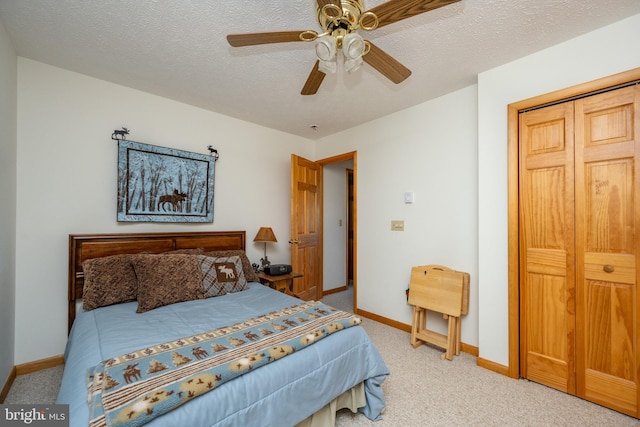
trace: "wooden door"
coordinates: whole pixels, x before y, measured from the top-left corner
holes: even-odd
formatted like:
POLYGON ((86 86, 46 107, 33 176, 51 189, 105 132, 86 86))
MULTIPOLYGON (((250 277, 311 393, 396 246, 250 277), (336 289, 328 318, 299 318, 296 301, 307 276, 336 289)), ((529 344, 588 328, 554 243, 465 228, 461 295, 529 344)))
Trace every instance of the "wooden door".
POLYGON ((576 123, 576 246, 577 252, 576 292, 578 396, 636 417, 640 415, 638 403, 639 335, 640 320, 638 316, 639 296, 637 290, 640 229, 640 168, 637 161, 640 157, 640 86, 629 87, 575 101, 576 123))
POLYGON ((575 394, 575 336, 574 301, 575 288, 574 269, 575 260, 574 237, 574 179, 573 104, 562 104, 520 114, 520 204, 521 324, 521 376, 569 393, 575 394))
POLYGON ((636 417, 640 416, 638 381, 640 362, 640 317, 637 311, 640 301, 637 289, 638 278, 640 215, 640 168, 637 161, 640 156, 640 89, 637 85, 523 113, 519 120, 520 157, 519 174, 520 220, 521 375, 525 377, 636 417))
POLYGON ((305 300, 320 300, 322 293, 321 281, 322 277, 321 269, 322 239, 321 207, 322 199, 322 165, 292 154, 291 160, 291 264, 294 272, 303 273, 303 277, 294 280, 293 291, 296 296, 305 300))

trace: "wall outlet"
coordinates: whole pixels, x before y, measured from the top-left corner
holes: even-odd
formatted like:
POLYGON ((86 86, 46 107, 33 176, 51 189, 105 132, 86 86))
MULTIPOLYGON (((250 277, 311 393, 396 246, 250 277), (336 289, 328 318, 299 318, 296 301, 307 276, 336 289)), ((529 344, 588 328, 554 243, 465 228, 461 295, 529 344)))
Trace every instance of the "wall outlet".
POLYGON ((391 223, 391 230, 394 231, 404 231, 404 221, 402 220, 392 220, 391 223))

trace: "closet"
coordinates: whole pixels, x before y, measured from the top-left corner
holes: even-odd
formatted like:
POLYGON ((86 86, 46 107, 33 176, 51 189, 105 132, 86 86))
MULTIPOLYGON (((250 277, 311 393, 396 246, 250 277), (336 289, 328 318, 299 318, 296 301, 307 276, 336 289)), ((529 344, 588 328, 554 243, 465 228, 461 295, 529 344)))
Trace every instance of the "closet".
POLYGON ((519 145, 518 149, 520 348, 520 376, 566 392, 635 417, 639 417, 640 322, 638 284, 640 224, 640 86, 637 84, 519 113, 519 145))

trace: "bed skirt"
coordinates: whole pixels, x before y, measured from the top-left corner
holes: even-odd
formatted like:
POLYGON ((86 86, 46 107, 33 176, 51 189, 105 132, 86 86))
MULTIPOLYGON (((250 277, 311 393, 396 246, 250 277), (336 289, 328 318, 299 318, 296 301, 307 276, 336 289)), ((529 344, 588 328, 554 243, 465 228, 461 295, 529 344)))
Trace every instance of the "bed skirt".
POLYGON ((364 386, 364 382, 361 383, 346 391, 330 402, 315 413, 299 423, 295 427, 335 427, 336 411, 347 408, 356 414, 359 408, 366 406, 366 400, 364 386))

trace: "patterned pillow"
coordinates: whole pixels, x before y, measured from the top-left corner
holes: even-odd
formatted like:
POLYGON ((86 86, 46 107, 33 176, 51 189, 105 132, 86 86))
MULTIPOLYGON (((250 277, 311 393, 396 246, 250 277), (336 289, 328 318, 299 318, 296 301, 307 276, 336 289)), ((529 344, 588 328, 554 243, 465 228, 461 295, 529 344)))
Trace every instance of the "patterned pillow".
POLYGON ((239 255, 225 257, 225 256, 214 257, 204 256, 195 256, 199 261, 202 274, 202 282, 205 298, 213 297, 235 292, 244 291, 247 287, 247 281, 244 274, 242 262, 239 255))
POLYGON ((136 300, 137 295, 138 283, 134 269, 131 263, 131 255, 125 254, 89 259, 83 262, 84 277, 83 298, 83 309, 87 311, 92 310, 99 307, 136 300))
POLYGON ((203 281, 198 259, 199 255, 173 254, 145 254, 132 256, 131 258, 138 280, 138 292, 137 296, 138 304, 137 312, 142 313, 164 305, 204 298, 202 285, 203 281))
POLYGON ((245 279, 249 282, 261 282, 257 275, 252 266, 244 250, 220 250, 218 251, 205 252, 204 255, 214 257, 224 257, 239 256, 241 260, 243 268, 245 279))

